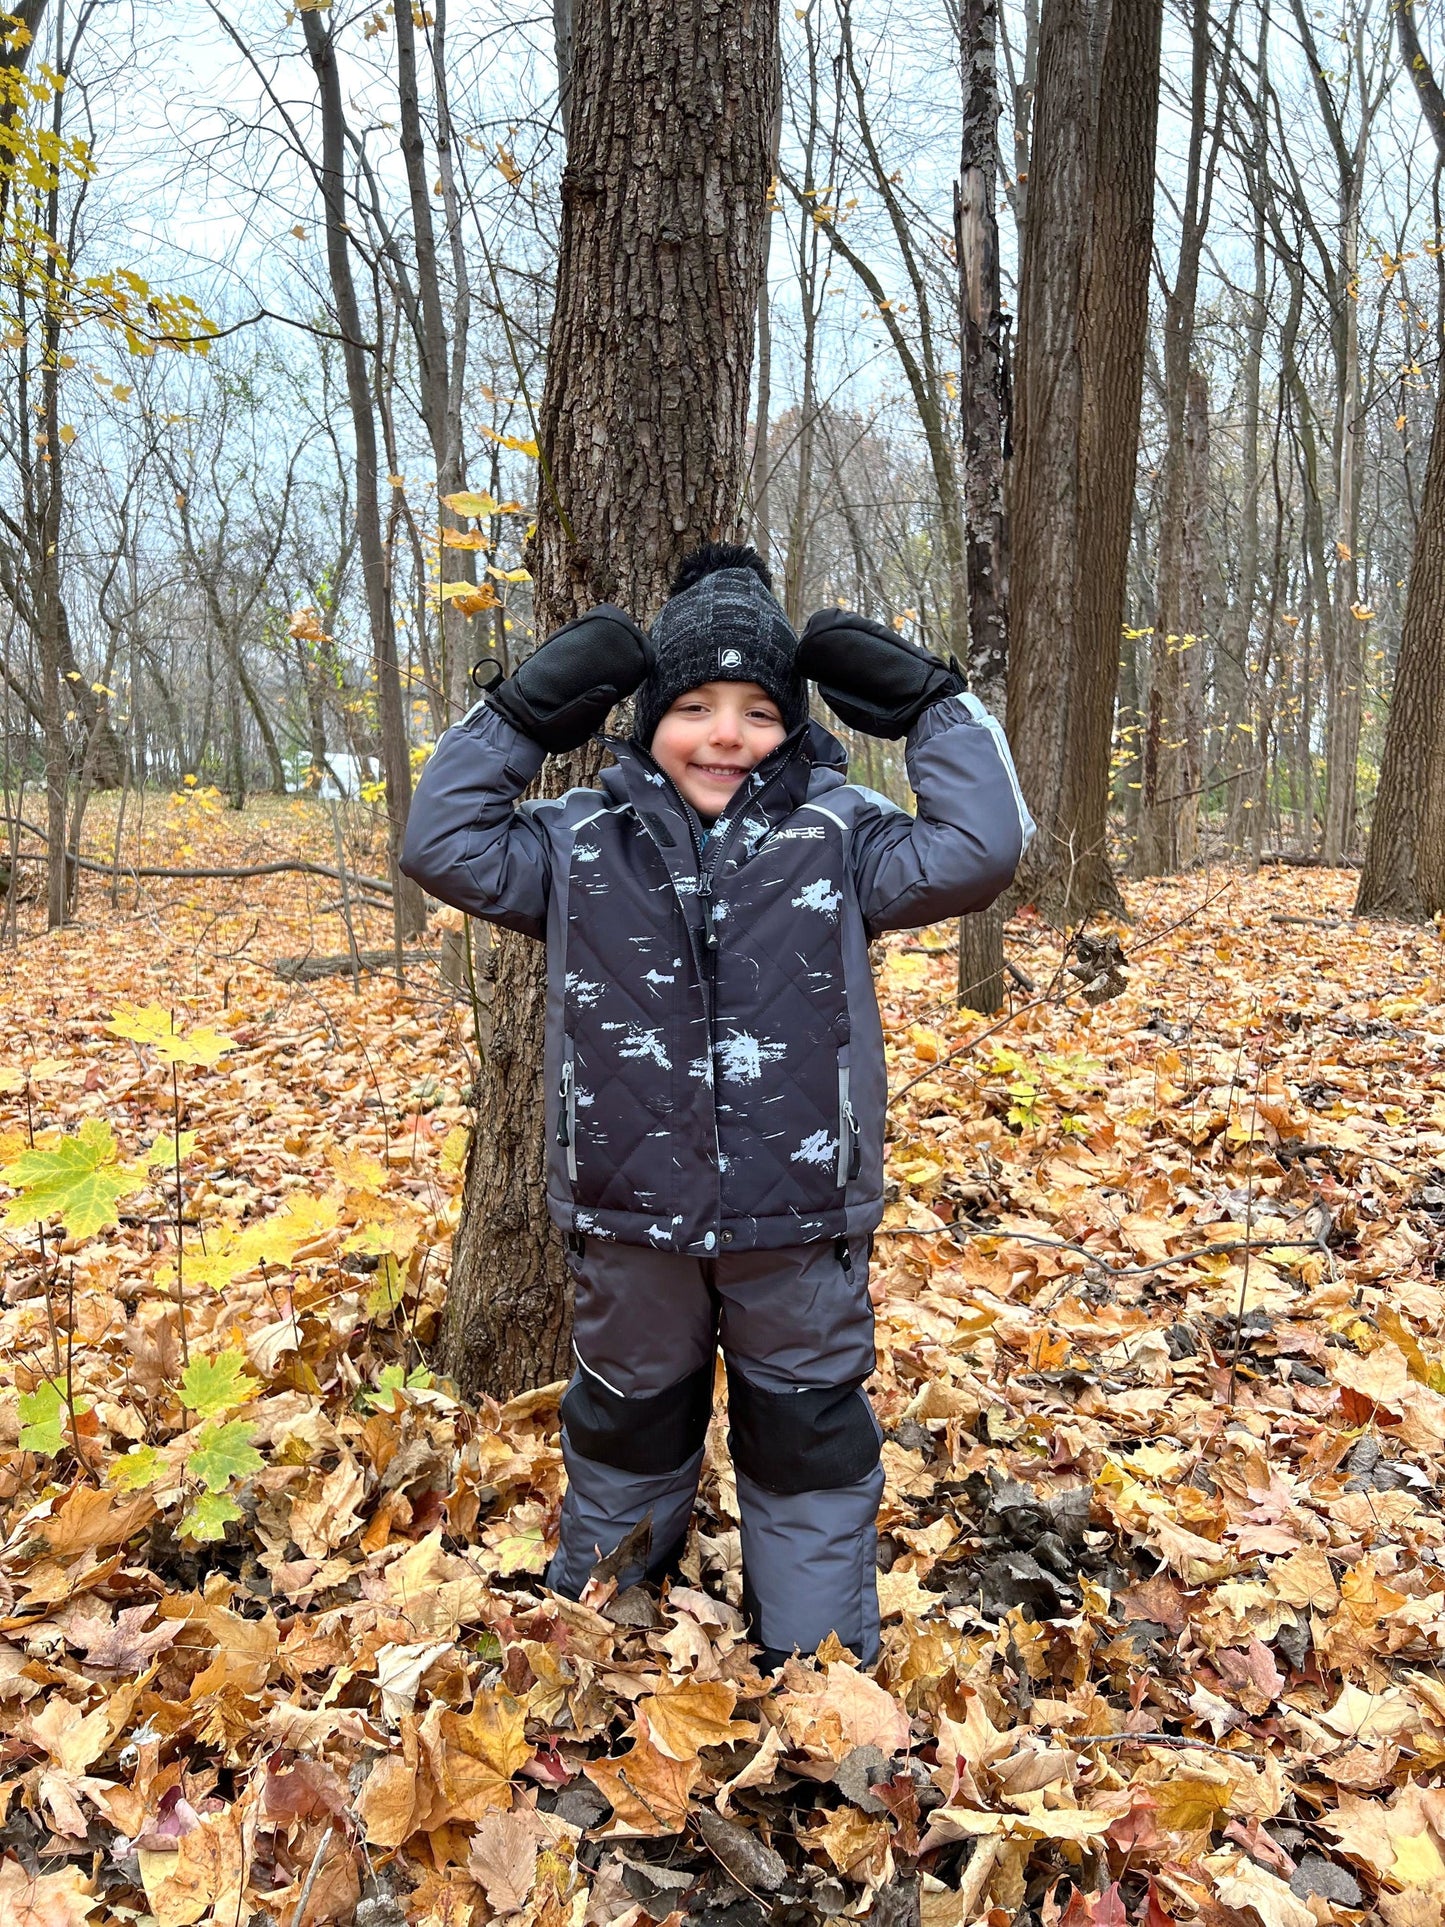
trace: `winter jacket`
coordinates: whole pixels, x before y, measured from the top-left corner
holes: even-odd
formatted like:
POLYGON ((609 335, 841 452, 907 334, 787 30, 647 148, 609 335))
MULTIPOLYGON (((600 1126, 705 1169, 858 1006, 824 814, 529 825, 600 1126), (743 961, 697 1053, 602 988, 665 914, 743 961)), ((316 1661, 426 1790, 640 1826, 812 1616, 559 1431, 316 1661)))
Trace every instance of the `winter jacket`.
POLYGON ((400 867, 435 897, 548 944, 545 1074, 549 1212, 560 1228, 707 1257, 720 1249, 779 1248, 872 1229, 881 1218, 887 1069, 867 945, 880 931, 928 923, 985 907, 1008 885, 1033 829, 1000 727, 974 698, 963 694, 925 710, 906 741, 917 816, 847 779, 843 746, 816 722, 805 722, 753 770, 704 843, 700 820, 644 749, 616 739, 598 787, 516 805, 542 764, 543 750, 482 704, 444 733, 422 774, 411 808, 400 867))

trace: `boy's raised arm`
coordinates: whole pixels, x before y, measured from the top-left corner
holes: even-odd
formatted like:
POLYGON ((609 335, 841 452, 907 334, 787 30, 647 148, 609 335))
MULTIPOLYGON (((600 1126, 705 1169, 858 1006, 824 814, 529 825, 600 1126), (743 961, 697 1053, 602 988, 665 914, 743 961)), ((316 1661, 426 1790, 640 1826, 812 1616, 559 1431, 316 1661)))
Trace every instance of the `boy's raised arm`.
POLYGON ((633 691, 646 672, 646 639, 624 613, 605 604, 564 627, 442 736, 423 771, 411 807, 399 866, 434 896, 466 912, 541 939, 545 934, 549 879, 548 854, 544 833, 515 801, 537 775, 547 754, 574 750, 599 728, 616 702, 633 691))
POLYGON ((1007 887, 1036 829, 1020 789, 1003 729, 951 668, 878 623, 836 608, 815 615, 805 629, 798 656, 799 671, 817 682, 824 698, 848 726, 883 737, 907 736, 906 767, 918 803, 915 817, 878 798, 875 811, 858 823, 851 848, 860 906, 871 931, 913 927, 985 908, 1007 887))

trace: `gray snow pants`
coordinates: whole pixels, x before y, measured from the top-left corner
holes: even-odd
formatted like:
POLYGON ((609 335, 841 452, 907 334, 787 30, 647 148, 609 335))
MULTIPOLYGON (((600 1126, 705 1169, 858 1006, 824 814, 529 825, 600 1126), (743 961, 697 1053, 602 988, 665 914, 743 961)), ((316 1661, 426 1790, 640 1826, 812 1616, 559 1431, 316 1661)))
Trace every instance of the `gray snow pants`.
MULTIPOLYGON (((885 1483, 879 1456, 881 1434, 862 1385, 875 1367, 873 1316, 867 1293, 868 1237, 702 1259, 571 1235, 567 1256, 575 1287, 574 1340, 578 1368, 562 1401, 562 1443, 568 1478, 558 1549, 547 1570, 546 1584, 576 1598, 594 1565, 650 1512, 653 1549, 644 1572, 657 1577, 682 1550, 698 1483, 711 1408, 716 1350, 721 1342, 728 1378, 729 1434, 741 1519, 744 1600, 755 1640, 774 1653, 811 1652, 831 1631, 867 1664, 877 1656, 876 1516, 885 1483)), ((619 1575, 620 1586, 645 1576, 641 1565, 619 1575)))

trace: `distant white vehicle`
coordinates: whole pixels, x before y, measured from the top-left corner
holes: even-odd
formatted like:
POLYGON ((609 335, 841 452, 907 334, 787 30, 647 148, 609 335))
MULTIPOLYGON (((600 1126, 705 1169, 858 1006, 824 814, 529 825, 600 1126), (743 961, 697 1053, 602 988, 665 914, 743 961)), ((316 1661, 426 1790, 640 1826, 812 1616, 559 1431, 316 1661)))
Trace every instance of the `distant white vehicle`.
POLYGON ((348 752, 337 750, 329 752, 317 782, 308 758, 297 757, 288 773, 288 780, 297 789, 325 800, 332 799, 353 800, 359 797, 362 786, 379 780, 379 769, 376 759, 367 757, 359 758, 348 752))

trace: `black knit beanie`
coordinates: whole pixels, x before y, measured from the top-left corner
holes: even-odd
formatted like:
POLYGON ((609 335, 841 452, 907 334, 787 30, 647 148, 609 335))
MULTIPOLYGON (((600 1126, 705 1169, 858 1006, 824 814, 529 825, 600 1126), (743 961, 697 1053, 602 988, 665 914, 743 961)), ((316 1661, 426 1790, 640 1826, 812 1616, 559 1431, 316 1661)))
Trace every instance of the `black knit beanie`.
POLYGON ((677 698, 689 690, 714 681, 757 682, 777 704, 788 733, 807 718, 808 687, 793 667, 799 640, 771 591, 771 575, 753 547, 707 542, 684 558, 669 596, 649 633, 655 656, 654 668, 635 696, 633 739, 646 748, 659 722, 677 698))

